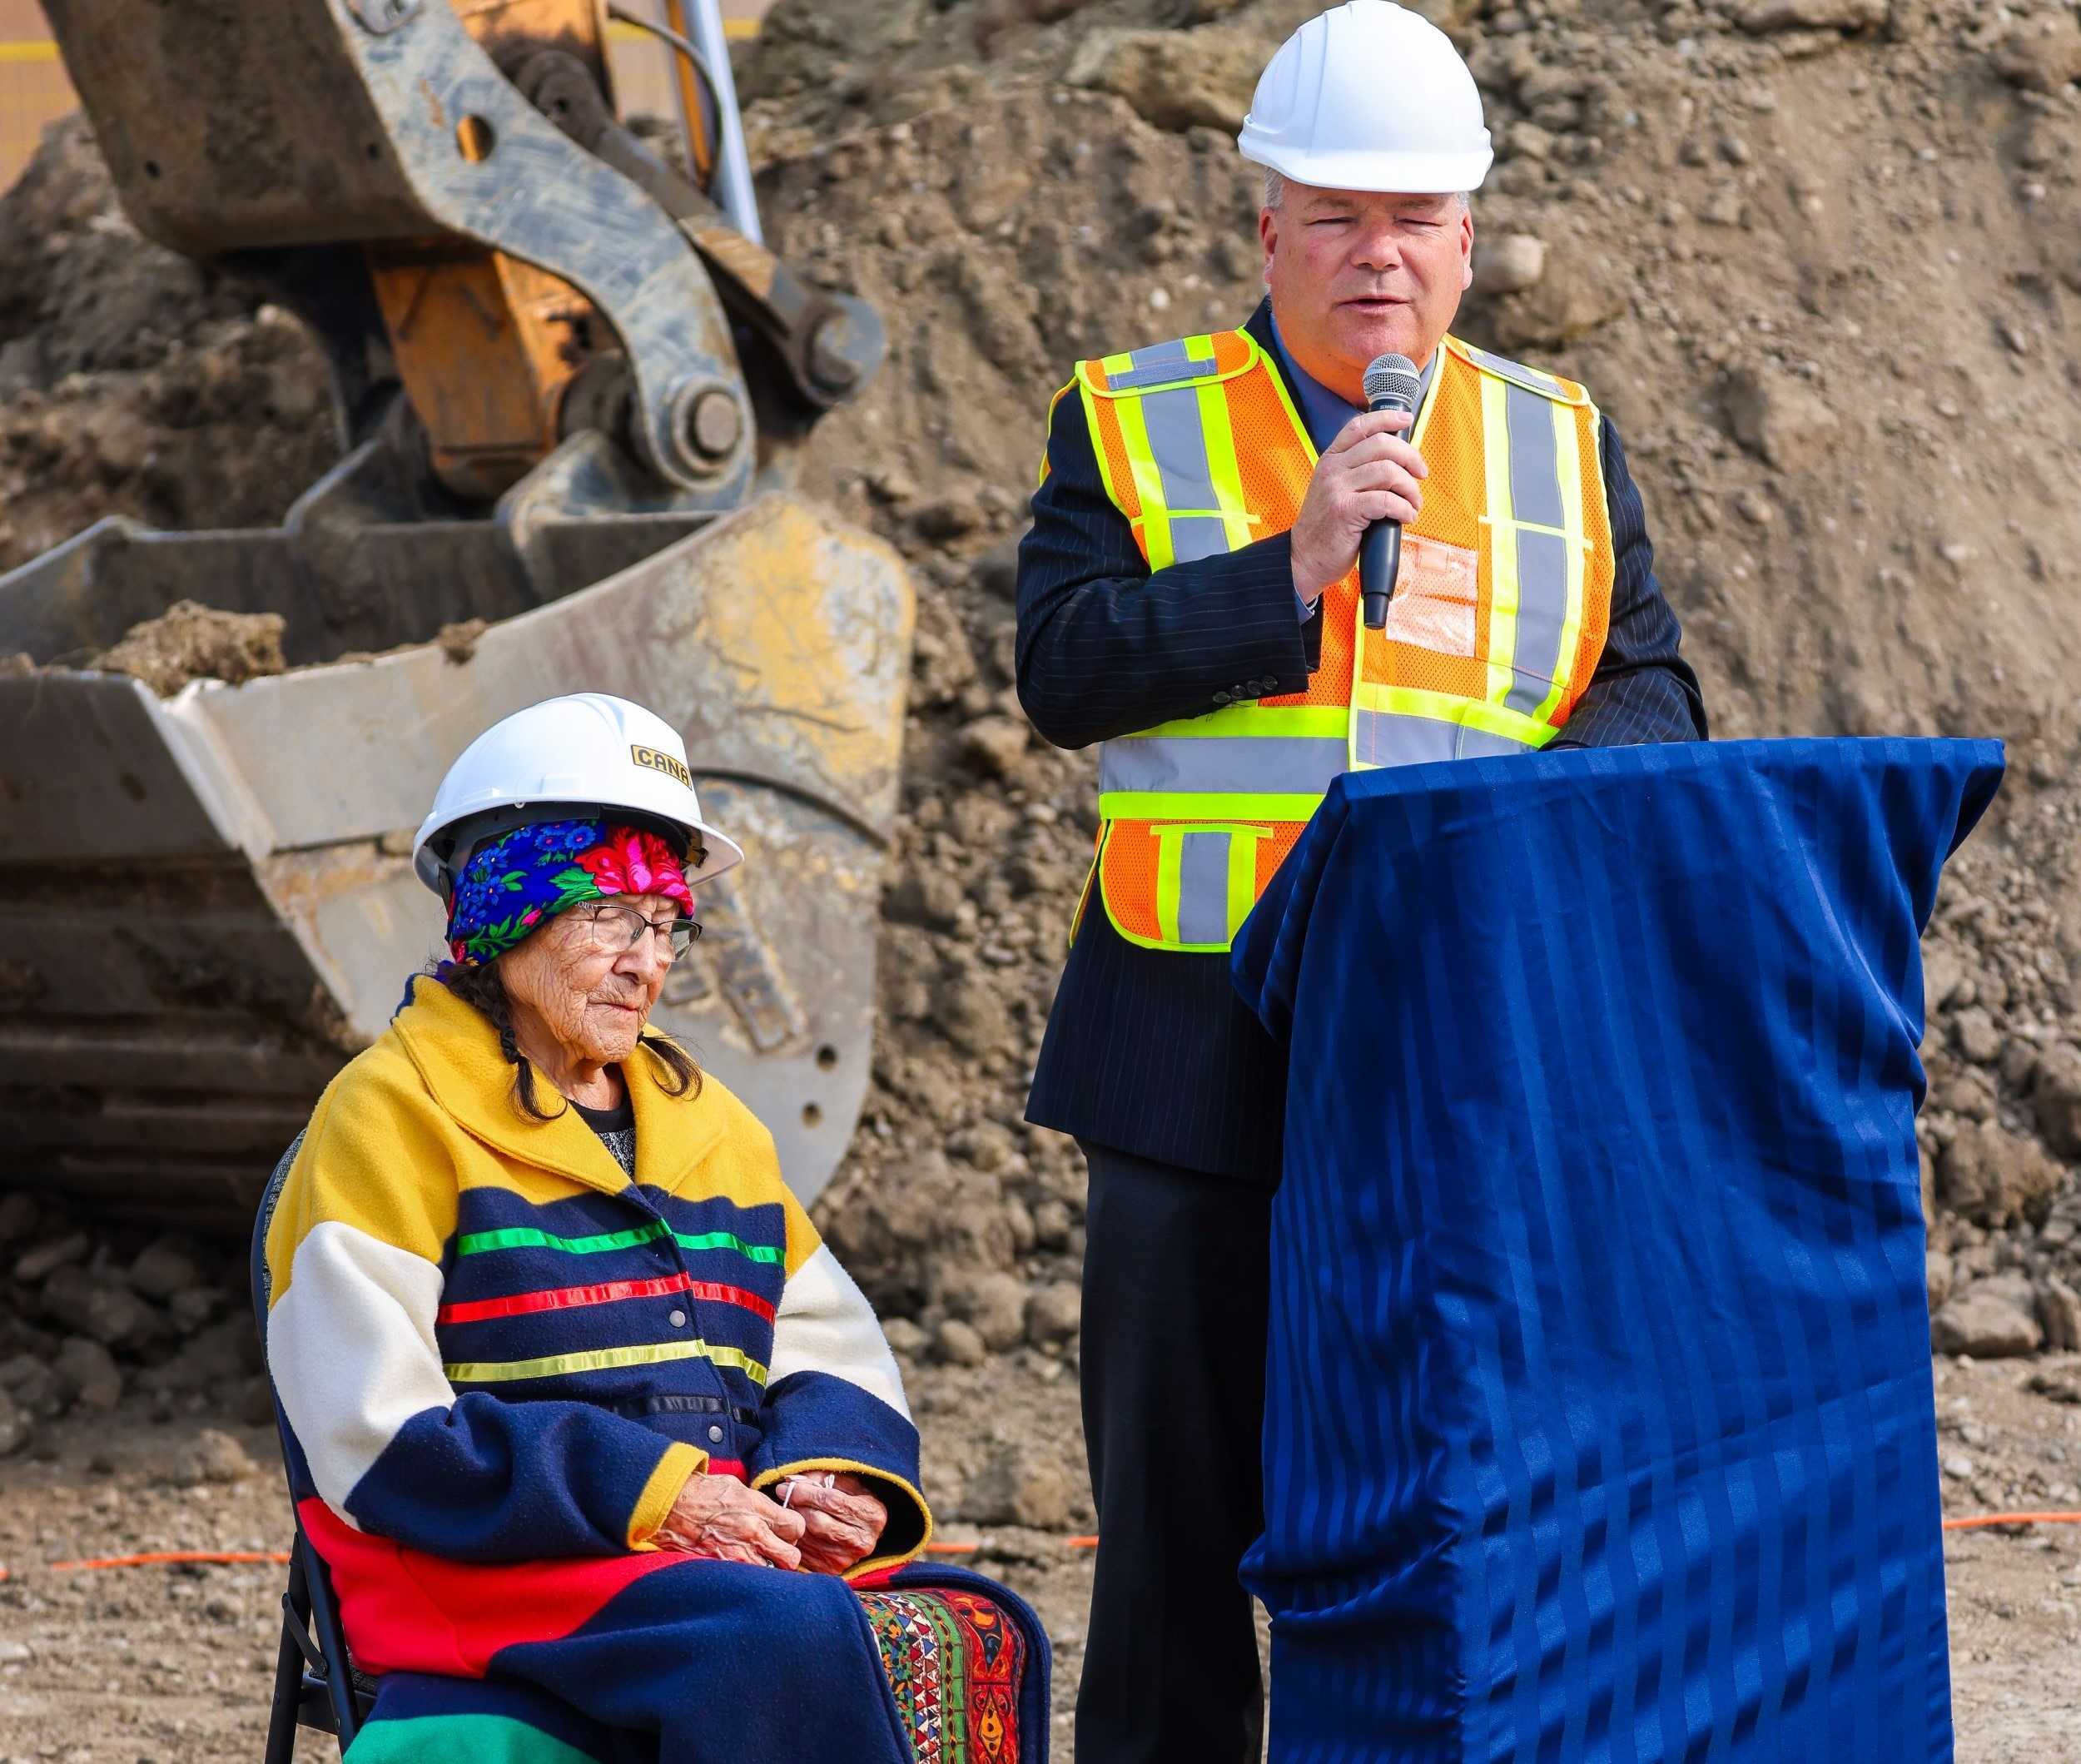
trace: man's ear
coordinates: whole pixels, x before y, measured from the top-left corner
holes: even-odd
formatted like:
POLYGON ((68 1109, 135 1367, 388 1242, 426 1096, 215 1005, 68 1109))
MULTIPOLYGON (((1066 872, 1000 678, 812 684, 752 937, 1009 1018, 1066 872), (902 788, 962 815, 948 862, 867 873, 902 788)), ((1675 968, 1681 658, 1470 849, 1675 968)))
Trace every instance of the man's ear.
POLYGON ((1471 288, 1473 278, 1472 254, 1473 245, 1473 225, 1470 210, 1463 208, 1461 215, 1460 231, 1463 265, 1462 292, 1471 288))
POLYGON ((1259 216, 1259 236, 1264 255, 1262 273, 1263 278, 1268 286, 1272 260, 1275 251, 1278 236, 1278 218, 1275 211, 1269 208, 1261 208, 1259 216))

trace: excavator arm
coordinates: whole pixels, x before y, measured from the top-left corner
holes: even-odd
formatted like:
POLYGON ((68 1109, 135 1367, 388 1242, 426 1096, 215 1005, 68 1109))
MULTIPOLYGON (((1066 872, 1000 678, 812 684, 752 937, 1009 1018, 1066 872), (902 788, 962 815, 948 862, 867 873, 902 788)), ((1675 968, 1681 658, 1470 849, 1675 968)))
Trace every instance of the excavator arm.
POLYGON ((681 727, 703 787, 752 860, 703 897, 708 934, 675 974, 660 1014, 772 1126, 797 1191, 813 1195, 842 1156, 867 1083, 880 861, 895 811, 913 599, 899 559, 787 490, 791 459, 821 412, 865 386, 882 359, 881 322, 862 302, 807 286, 759 242, 728 74, 712 0, 667 0, 659 24, 682 45, 694 174, 675 170, 623 126, 611 98, 604 7, 588 0, 214 0, 140 7, 129 0, 50 0, 52 24, 132 218, 160 242, 256 276, 313 328, 330 359, 344 455, 272 529, 168 534, 112 519, 0 580, 0 653, 25 650, 38 668, 0 686, 0 1183, 51 1183, 130 1209, 186 1217, 239 1213, 337 1064, 383 1028, 409 972, 437 947, 439 907, 410 877, 405 839, 452 754, 498 716, 557 692, 603 688, 652 705, 681 727), (291 673, 236 687, 201 680, 162 701, 137 681, 77 663, 186 599, 232 611, 281 613, 291 673), (114 911, 149 876, 151 912, 114 911))

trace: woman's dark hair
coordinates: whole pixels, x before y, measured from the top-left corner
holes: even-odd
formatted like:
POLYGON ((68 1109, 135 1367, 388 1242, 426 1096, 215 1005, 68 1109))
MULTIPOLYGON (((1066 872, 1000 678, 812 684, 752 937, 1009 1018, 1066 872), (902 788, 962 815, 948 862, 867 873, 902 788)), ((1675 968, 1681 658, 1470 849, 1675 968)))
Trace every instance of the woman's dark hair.
MULTIPOLYGON (((495 1029, 503 1054, 515 1066, 514 1097, 520 1111, 539 1121, 550 1121, 564 1111, 545 1111, 539 1101, 531 1064, 519 1047, 513 1027, 509 1000, 495 962, 479 966, 449 965, 444 981, 452 993, 482 1013, 495 1029)), ((699 1094, 703 1076, 694 1060, 675 1043, 645 1028, 638 1045, 648 1049, 666 1071, 666 1093, 677 1098, 699 1094)))

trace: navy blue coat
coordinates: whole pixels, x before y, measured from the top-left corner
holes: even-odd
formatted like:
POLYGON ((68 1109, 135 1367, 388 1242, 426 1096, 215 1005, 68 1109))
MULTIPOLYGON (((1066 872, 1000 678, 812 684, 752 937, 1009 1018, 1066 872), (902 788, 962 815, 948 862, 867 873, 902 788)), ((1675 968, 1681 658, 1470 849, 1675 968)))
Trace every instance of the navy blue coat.
MULTIPOLYGON (((1047 443, 1048 475, 1032 500, 1033 525, 1021 545, 1017 580, 1016 684, 1033 726, 1055 746, 1075 749, 1243 699, 1302 691, 1319 657, 1321 616, 1299 619, 1287 534, 1274 534, 1235 551, 1150 573, 1125 518, 1106 496, 1080 399, 1070 395, 1056 401, 1047 443)), ((1227 956, 1144 950, 1120 937, 1095 898, 1086 912, 1058 988, 1030 1097, 1027 1119, 1082 1139, 1189 1169, 1270 1185, 1278 1180, 1284 1096, 1284 1057, 1233 991, 1227 956)), ((1605 482, 1617 565, 1609 634, 1597 673, 1552 748, 1703 739, 1707 723, 1697 679, 1679 653, 1679 625, 1656 579, 1642 505, 1609 418, 1601 430, 1605 482)), ((1281 372, 1265 304, 1244 326, 1281 372)))

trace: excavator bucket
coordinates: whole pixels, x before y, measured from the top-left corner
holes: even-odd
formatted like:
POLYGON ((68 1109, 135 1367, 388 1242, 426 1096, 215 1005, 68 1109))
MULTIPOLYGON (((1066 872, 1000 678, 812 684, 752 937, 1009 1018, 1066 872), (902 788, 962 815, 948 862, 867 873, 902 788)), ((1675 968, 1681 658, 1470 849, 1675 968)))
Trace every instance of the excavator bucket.
MULTIPOLYGON (((671 975, 657 1019, 770 1125, 788 1180, 806 1200, 826 1184, 848 1141, 868 1080, 880 862, 895 816, 913 606, 906 574, 894 552, 789 492, 772 492, 611 571, 570 575, 589 584, 489 624, 471 649, 431 641, 232 685, 198 680, 164 700, 130 677, 46 665, 0 678, 0 1186, 45 1187, 132 1212, 206 1224, 246 1220, 269 1170, 342 1062, 384 1030, 411 975, 440 952, 440 906, 411 873, 410 840, 447 765, 477 732, 522 706, 570 690, 604 690, 652 707, 683 731, 707 812, 747 849, 747 863, 701 892, 706 935, 671 975)), ((44 665, 191 594, 216 604, 296 605, 290 533, 161 534, 112 520, 0 581, 0 648, 44 665)), ((613 529, 581 523, 535 535, 543 549, 610 543, 613 529)), ((408 552, 422 581, 438 554, 418 529, 408 552)), ((380 527, 360 536, 380 577, 380 527)))

